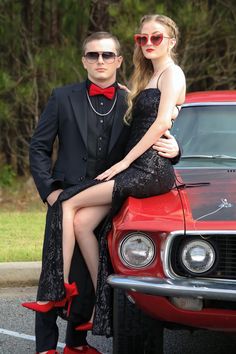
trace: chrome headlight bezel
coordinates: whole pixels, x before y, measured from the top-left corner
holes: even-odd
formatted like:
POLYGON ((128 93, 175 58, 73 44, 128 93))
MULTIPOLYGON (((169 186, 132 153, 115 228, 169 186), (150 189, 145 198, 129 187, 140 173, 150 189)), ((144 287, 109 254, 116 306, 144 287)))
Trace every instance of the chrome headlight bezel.
MULTIPOLYGON (((205 274, 213 270, 215 266, 216 262, 217 254, 216 250, 211 242, 201 239, 193 239, 185 242, 180 249, 179 258, 183 268, 190 274, 195 276, 205 274), (198 257, 201 257, 200 250, 201 247, 204 252, 204 250, 209 253, 209 260, 208 260, 206 265, 198 263, 195 268, 191 267, 188 262, 190 262, 191 261, 186 259, 192 255, 188 254, 192 247, 193 250, 195 246, 196 250, 198 247, 198 257), (201 268, 199 268, 200 266, 201 264, 201 268), (204 265, 204 270, 203 268, 204 265)), ((204 256, 203 253, 202 251, 202 256, 204 256)), ((194 260, 192 260, 193 264, 194 260)))
POLYGON ((156 256, 156 246, 151 237, 145 233, 136 231, 137 232, 132 232, 126 235, 121 241, 119 245, 118 254, 119 252, 119 257, 121 261, 126 267, 134 269, 142 269, 148 267, 154 260, 156 256), (133 239, 133 241, 137 241, 137 239, 148 244, 151 249, 150 255, 147 257, 146 261, 141 264, 135 264, 131 262, 128 260, 126 255, 125 254, 125 247, 127 247, 127 244, 131 242, 133 239))

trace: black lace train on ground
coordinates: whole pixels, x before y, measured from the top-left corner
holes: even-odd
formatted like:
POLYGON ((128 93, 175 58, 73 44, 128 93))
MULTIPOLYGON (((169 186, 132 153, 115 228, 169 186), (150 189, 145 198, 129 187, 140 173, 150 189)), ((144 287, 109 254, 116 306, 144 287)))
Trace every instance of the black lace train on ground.
MULTIPOLYGON (((93 334, 111 336, 112 334, 112 291, 106 280, 108 275, 112 273, 112 269, 107 246, 107 234, 111 228, 112 224, 112 217, 117 213, 125 199, 129 196, 139 198, 143 198, 168 192, 172 187, 174 183, 174 171, 170 160, 159 156, 155 150, 150 147, 145 153, 132 163, 130 167, 115 177, 115 182, 113 194, 111 210, 105 221, 99 236, 100 252, 98 284, 96 299, 96 307, 93 330, 93 334)), ((57 201, 53 206, 53 215, 51 227, 51 236, 43 256, 43 266, 39 284, 38 294, 37 298, 40 300, 57 300, 62 299, 65 295, 64 291, 63 272, 62 241, 62 212, 61 203, 74 195, 91 186, 103 182, 92 180, 86 180, 85 182, 67 189, 62 192, 57 201)), ((160 98, 160 91, 157 89, 146 89, 139 94, 134 105, 130 139, 127 145, 127 152, 133 148, 142 137, 156 119, 160 98)))

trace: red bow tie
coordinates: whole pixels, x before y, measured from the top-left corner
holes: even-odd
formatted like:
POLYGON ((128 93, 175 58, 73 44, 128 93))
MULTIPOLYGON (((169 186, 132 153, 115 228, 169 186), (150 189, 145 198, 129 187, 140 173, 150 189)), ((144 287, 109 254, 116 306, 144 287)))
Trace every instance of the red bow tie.
POLYGON ((103 95, 109 99, 113 99, 115 92, 115 88, 112 86, 104 89, 99 87, 94 84, 91 84, 89 90, 89 94, 90 96, 101 95, 99 94, 103 95))

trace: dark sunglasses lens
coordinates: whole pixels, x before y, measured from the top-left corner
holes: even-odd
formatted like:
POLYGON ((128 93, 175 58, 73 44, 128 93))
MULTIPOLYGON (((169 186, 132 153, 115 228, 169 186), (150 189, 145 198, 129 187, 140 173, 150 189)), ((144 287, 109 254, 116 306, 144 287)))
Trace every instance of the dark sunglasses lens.
POLYGON ((88 52, 87 54, 86 52, 85 58, 90 62, 95 62, 97 61, 99 57, 99 53, 95 52, 88 52))
POLYGON ((151 36, 151 40, 152 44, 156 46, 160 45, 160 43, 161 43, 163 39, 163 35, 161 34, 157 34, 159 35, 153 35, 151 36))
MULTIPOLYGON (((99 52, 89 52, 85 54, 85 57, 89 63, 96 63, 98 60, 100 53, 99 55, 99 52)), ((114 62, 116 55, 115 53, 111 52, 103 52, 102 54, 101 52, 102 57, 105 62, 110 63, 114 62)))
POLYGON ((103 52, 102 56, 104 61, 109 63, 114 62, 116 55, 115 53, 111 52, 103 52))

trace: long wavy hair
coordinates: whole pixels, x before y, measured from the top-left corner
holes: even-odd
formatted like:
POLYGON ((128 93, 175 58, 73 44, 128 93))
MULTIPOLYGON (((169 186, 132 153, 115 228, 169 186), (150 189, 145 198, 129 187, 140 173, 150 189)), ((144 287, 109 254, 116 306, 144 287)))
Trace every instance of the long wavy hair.
MULTIPOLYGON (((136 97, 147 85, 151 78, 153 74, 153 69, 152 60, 145 58, 140 47, 136 44, 134 51, 133 58, 134 70, 131 76, 130 83, 131 81, 131 91, 128 95, 128 108, 124 118, 126 124, 130 124, 132 118, 131 113, 132 113, 133 103, 136 97)), ((165 26, 169 34, 170 38, 175 38, 176 42, 175 46, 170 49, 170 57, 177 63, 177 58, 176 49, 178 41, 179 35, 178 27, 173 20, 166 16, 157 14, 158 15, 147 15, 141 18, 139 29, 139 32, 141 32, 144 23, 152 21, 155 21, 165 26)))

